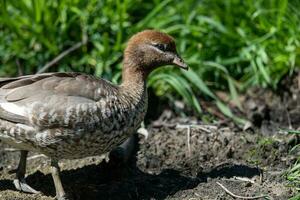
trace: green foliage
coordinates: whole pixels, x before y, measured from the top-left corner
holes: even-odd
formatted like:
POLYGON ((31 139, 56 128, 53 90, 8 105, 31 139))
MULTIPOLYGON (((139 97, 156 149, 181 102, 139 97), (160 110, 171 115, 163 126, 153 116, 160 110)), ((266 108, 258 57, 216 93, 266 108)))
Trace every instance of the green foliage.
POLYGON ((26 74, 37 72, 41 67, 66 49, 87 37, 88 43, 66 57, 49 70, 54 71, 79 71, 89 73, 119 82, 123 50, 129 37, 138 31, 148 28, 158 29, 173 35, 177 41, 178 50, 189 65, 192 70, 188 72, 166 68, 153 72, 149 80, 149 85, 154 88, 157 94, 166 97, 176 94, 181 95, 188 104, 194 107, 197 112, 202 112, 196 96, 200 94, 206 98, 216 101, 219 108, 229 117, 234 117, 226 105, 217 98, 213 91, 220 90, 229 90, 232 99, 239 107, 238 91, 242 91, 253 85, 276 88, 278 83, 283 76, 294 71, 299 64, 299 43, 300 20, 298 11, 300 7, 299 1, 275 0, 266 1, 262 0, 253 1, 249 0, 188 0, 184 1, 158 0, 145 1, 115 0, 91 0, 87 1, 73 0, 54 0, 50 1, 42 0, 0 0, 0 76, 14 76, 18 74, 18 69, 23 67, 26 74))
POLYGON ((299 188, 300 182, 300 162, 299 164, 300 159, 298 162, 294 164, 294 166, 290 169, 288 171, 287 179, 293 183, 299 187, 297 188, 300 192, 300 186, 299 188))
MULTIPOLYGON (((290 198, 290 200, 296 200, 300 199, 300 157, 299 157, 295 164, 288 170, 287 170, 286 174, 287 180, 289 180, 298 192, 293 198, 290 198)), ((296 130, 283 130, 285 131, 289 134, 300 134, 300 131, 296 130)), ((300 148, 300 144, 296 144, 291 150, 291 152, 298 152, 300 148)))
POLYGON ((300 198, 300 193, 297 193, 299 194, 295 194, 297 195, 289 199, 290 200, 299 200, 300 198))
MULTIPOLYGON (((288 170, 287 171, 287 180, 291 182, 292 186, 293 187, 299 192, 292 198, 289 199, 292 200, 296 200, 300 199, 300 158, 298 158, 298 161, 288 170)), ((300 145, 298 145, 293 148, 299 150, 300 145)))

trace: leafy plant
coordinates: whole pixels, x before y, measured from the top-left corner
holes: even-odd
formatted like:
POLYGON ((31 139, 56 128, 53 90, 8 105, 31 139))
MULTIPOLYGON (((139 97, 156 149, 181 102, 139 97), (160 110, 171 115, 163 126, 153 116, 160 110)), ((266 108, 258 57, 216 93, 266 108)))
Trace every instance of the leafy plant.
MULTIPOLYGON (((287 180, 289 180, 295 187, 298 192, 293 198, 290 198, 290 200, 295 200, 299 199, 300 195, 300 161, 300 157, 299 157, 295 164, 289 169, 287 170, 286 174, 287 180)), ((296 130, 282 130, 285 131, 289 134, 300 134, 300 131, 296 130)), ((296 144, 290 151, 292 152, 295 151, 299 151, 300 145, 300 144, 296 144)))

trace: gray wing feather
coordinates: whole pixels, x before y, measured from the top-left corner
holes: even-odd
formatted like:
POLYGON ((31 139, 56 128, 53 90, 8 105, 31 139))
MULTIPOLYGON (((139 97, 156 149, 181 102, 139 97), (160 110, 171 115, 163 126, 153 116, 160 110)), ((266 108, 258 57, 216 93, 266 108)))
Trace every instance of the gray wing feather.
POLYGON ((44 73, 46 74, 33 75, 11 78, 0 78, 0 103, 3 102, 13 103, 14 105, 27 108, 28 116, 20 116, 2 109, 0 109, 0 119, 2 119, 16 123, 31 124, 35 126, 48 128, 57 127, 76 127, 79 123, 97 121, 92 114, 99 112, 95 103, 101 99, 104 99, 110 96, 115 96, 117 92, 117 86, 114 85, 102 79, 98 79, 94 77, 77 73, 44 73))

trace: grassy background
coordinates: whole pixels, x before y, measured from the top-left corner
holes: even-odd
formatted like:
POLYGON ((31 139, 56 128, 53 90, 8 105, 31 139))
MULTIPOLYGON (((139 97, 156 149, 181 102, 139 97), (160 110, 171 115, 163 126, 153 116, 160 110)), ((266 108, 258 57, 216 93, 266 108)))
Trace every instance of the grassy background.
POLYGON ((51 67, 50 71, 79 71, 100 76, 118 82, 120 78, 120 74, 123 50, 129 37, 138 31, 149 28, 163 30, 176 38, 179 51, 190 66, 192 70, 185 72, 168 68, 153 72, 149 80, 149 84, 154 90, 157 95, 163 98, 171 98, 175 95, 180 95, 189 105, 194 107, 197 112, 202 112, 196 96, 201 95, 206 98, 216 101, 219 108, 228 116, 233 116, 223 102, 219 101, 214 92, 218 90, 229 91, 231 97, 238 105, 237 92, 243 91, 252 86, 270 87, 276 89, 277 84, 284 75, 293 73, 295 67, 299 66, 300 22, 299 13, 300 5, 299 1, 276 0, 230 0, 226 1, 218 0, 188 0, 184 1, 158 0, 147 1, 113 0, 100 1, 96 0, 85 1, 75 0, 55 0, 51 1, 41 0, 24 0, 14 1, 0 0, 0 76, 15 76, 19 73, 29 74, 37 72, 44 65, 66 49, 87 38, 88 43, 61 60, 58 65, 51 67))

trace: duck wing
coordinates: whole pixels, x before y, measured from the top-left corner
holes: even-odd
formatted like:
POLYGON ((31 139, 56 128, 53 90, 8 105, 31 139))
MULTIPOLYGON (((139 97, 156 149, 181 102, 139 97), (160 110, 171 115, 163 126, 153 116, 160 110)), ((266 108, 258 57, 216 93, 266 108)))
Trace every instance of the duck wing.
POLYGON ((116 97, 118 90, 116 86, 109 82, 95 77, 79 73, 45 73, 43 74, 24 76, 13 78, 0 78, 0 118, 7 121, 29 125, 40 129, 51 128, 58 128, 62 127, 75 128, 87 123, 90 127, 94 123, 99 123, 99 119, 96 114, 103 111, 97 105, 100 103, 104 104, 108 100, 116 97))

